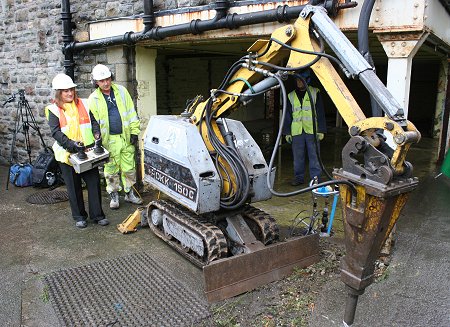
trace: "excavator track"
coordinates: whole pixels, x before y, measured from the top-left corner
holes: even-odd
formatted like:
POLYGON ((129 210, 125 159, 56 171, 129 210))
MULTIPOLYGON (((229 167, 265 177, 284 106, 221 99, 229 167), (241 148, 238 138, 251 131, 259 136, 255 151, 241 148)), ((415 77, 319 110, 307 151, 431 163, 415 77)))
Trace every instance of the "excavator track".
POLYGON ((279 240, 279 228, 275 220, 272 216, 265 212, 249 205, 248 205, 243 209, 242 215, 257 239, 265 245, 273 243, 279 240))
POLYGON ((212 261, 222 258, 226 258, 228 254, 227 243, 222 231, 217 227, 212 224, 207 222, 203 222, 201 217, 174 203, 166 200, 157 200, 151 202, 148 206, 147 213, 149 220, 149 225, 152 231, 192 263, 200 268, 208 264, 212 261), (151 210, 159 209, 165 214, 169 215, 171 219, 191 232, 202 238, 205 251, 202 257, 184 247, 174 238, 167 234, 159 227, 154 225, 151 220, 151 210))

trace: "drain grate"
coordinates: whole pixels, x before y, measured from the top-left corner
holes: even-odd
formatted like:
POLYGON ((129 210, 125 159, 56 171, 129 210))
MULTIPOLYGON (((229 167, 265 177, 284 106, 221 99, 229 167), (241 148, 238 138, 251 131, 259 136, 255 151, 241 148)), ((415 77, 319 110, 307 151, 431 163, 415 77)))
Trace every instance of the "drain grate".
POLYGON ((32 204, 52 204, 60 202, 67 201, 69 197, 67 191, 58 191, 52 190, 54 191, 50 191, 38 192, 31 195, 26 199, 26 201, 32 204))
POLYGON ((84 266, 58 271, 45 276, 45 282, 48 288, 51 301, 62 326, 192 326, 197 326, 211 318, 206 301, 192 294, 157 263, 144 253, 138 253, 84 266))

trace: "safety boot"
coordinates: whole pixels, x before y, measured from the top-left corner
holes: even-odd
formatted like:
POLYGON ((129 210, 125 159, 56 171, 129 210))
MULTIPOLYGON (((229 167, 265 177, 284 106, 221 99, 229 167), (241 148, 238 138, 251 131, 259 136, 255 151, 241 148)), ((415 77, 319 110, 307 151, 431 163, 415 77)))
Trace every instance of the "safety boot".
POLYGON ((110 195, 111 200, 110 203, 110 208, 113 209, 118 209, 119 207, 119 197, 118 192, 111 192, 110 195))
POLYGON ((125 201, 128 202, 139 205, 143 203, 143 200, 139 197, 135 195, 132 189, 127 193, 126 193, 125 197, 125 201))
POLYGON ((86 228, 87 226, 87 222, 84 220, 79 220, 81 221, 77 221, 75 225, 78 228, 86 228))
POLYGON ((97 223, 97 224, 101 226, 107 226, 109 223, 108 219, 104 218, 95 222, 97 223))
POLYGON ((303 180, 299 180, 295 178, 290 182, 291 187, 292 186, 298 186, 304 184, 304 181, 303 180))

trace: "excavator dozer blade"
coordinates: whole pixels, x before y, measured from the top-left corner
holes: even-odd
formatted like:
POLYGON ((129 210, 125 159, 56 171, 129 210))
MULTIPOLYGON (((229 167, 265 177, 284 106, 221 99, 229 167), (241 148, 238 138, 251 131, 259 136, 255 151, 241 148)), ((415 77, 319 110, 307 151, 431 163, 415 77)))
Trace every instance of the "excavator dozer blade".
POLYGON ((313 234, 305 236, 295 237, 265 247, 252 252, 214 261, 203 267, 205 286, 205 294, 209 302, 214 302, 226 299, 252 290, 258 287, 283 278, 291 274, 296 267, 303 268, 315 263, 319 261, 319 234, 313 234))

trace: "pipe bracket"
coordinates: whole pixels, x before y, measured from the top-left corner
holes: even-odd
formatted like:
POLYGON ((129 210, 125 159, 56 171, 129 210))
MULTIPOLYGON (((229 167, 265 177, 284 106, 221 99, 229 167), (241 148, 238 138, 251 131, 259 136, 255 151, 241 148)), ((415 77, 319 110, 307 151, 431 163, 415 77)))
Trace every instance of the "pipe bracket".
POLYGON ((195 19, 190 22, 190 26, 189 27, 192 34, 197 35, 201 33, 200 29, 199 29, 198 25, 201 20, 199 19, 195 19))
POLYGON ((288 15, 287 10, 289 7, 288 5, 284 5, 282 6, 278 6, 276 10, 276 17, 278 22, 281 23, 287 22, 290 20, 288 15))

